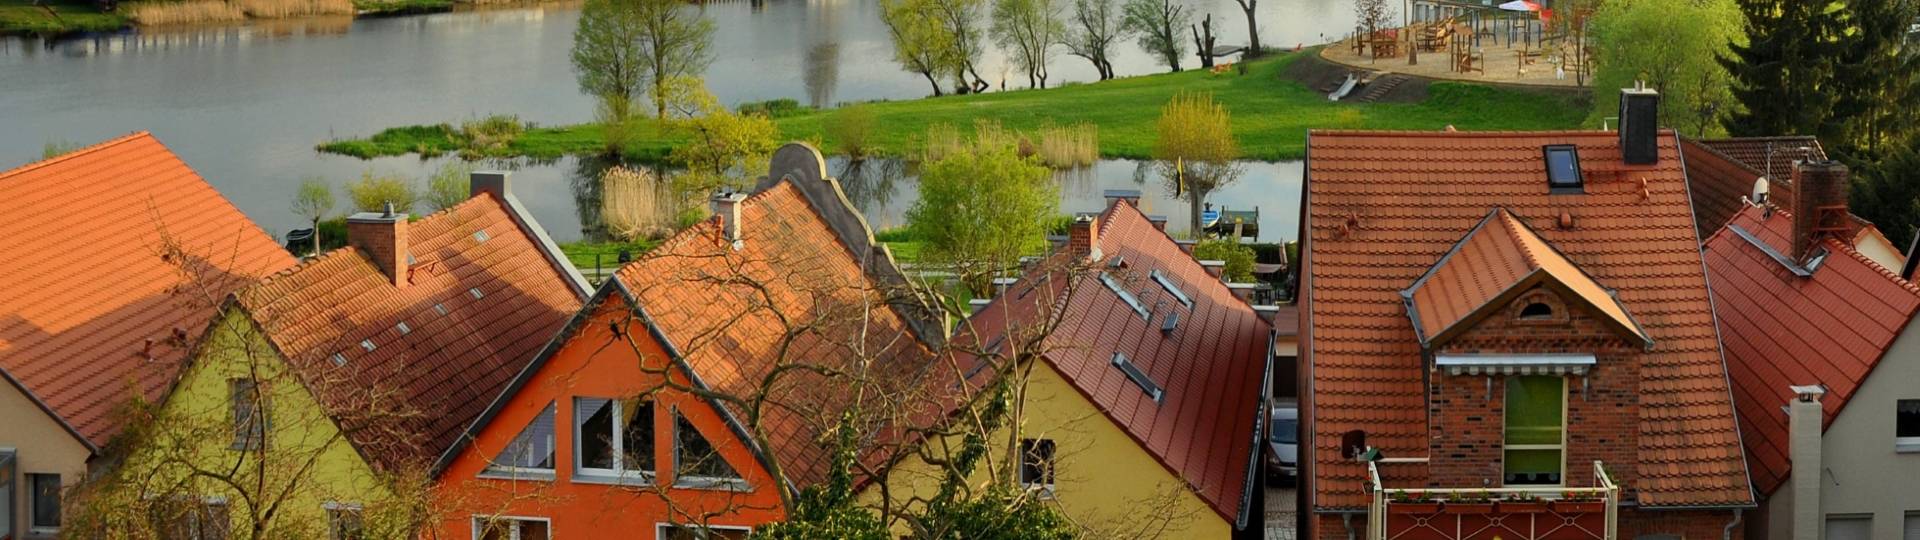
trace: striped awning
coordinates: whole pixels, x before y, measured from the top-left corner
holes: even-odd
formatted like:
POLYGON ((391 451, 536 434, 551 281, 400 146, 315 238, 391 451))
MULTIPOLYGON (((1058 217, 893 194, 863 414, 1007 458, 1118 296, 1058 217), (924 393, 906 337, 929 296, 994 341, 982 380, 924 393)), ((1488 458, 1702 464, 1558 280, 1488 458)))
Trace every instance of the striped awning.
POLYGON ((1595 356, 1591 354, 1436 354, 1435 365, 1451 375, 1584 375, 1597 361, 1595 356))

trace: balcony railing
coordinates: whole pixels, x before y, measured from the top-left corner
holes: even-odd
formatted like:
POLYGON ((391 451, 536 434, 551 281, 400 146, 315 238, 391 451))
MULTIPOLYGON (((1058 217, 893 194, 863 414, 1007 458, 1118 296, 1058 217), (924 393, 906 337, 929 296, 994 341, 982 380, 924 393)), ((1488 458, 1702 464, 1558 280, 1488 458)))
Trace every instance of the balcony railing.
POLYGON ((1617 540, 1619 489, 1606 472, 1601 461, 1593 463, 1594 487, 1519 486, 1495 488, 1388 488, 1382 483, 1377 464, 1368 462, 1370 504, 1366 532, 1371 540, 1617 540))

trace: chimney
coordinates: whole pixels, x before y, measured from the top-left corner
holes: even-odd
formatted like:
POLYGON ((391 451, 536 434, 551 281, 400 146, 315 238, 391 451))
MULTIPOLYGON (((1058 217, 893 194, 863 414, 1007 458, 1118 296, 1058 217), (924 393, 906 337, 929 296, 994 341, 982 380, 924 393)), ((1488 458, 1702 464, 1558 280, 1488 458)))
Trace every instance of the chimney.
POLYGON ((1141 196, 1141 190, 1129 189, 1108 189, 1103 191, 1103 196, 1105 199, 1107 207, 1111 207, 1116 200, 1122 200, 1138 209, 1141 196))
POLYGON ((741 202, 747 198, 745 194, 729 191, 722 191, 714 196, 711 200, 712 212, 721 219, 724 234, 727 241, 737 250, 743 245, 743 235, 740 211, 741 202))
POLYGON ((1100 259, 1099 240, 1100 218, 1098 214, 1090 213, 1076 214, 1074 221, 1070 226, 1068 246, 1074 256, 1089 260, 1100 259))
POLYGON ((1164 233, 1169 219, 1163 215, 1149 215, 1148 219, 1155 229, 1164 233))
POLYGON ((1844 164, 1829 160, 1817 162, 1797 162, 1792 171, 1792 185, 1795 195, 1792 205, 1793 218, 1790 254, 1795 262, 1804 265, 1808 262, 1818 241, 1827 233, 1845 233, 1850 229, 1851 221, 1848 211, 1848 171, 1844 164))
POLYGON ((1644 82, 1636 81, 1634 88, 1622 89, 1619 102, 1619 143, 1624 163, 1632 165, 1649 165, 1659 162, 1658 141, 1658 109, 1660 97, 1657 91, 1645 87, 1644 82))
POLYGON ((347 235, 349 244, 365 252, 389 278, 395 287, 405 286, 408 270, 408 216, 404 213, 396 213, 391 203, 387 203, 384 212, 361 212, 347 217, 347 235))
POLYGON ((477 171, 470 174, 470 197, 487 194, 504 201, 509 189, 509 172, 503 171, 477 171))
POLYGON ((1823 407, 1820 399, 1826 391, 1821 385, 1789 387, 1797 396, 1788 405, 1789 425, 1789 455, 1792 474, 1789 479, 1792 487, 1792 497, 1790 523, 1794 538, 1811 539, 1819 537, 1824 520, 1821 505, 1821 479, 1823 475, 1822 453, 1823 407))

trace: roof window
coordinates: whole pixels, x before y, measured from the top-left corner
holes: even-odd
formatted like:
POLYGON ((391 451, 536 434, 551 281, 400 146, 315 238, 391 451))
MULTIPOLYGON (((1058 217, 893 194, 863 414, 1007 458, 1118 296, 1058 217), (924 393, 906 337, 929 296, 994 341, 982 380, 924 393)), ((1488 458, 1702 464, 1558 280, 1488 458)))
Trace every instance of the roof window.
POLYGON ((1580 163, 1575 146, 1570 144, 1544 146, 1543 151, 1549 188, 1554 193, 1584 193, 1583 177, 1580 168, 1580 163))
POLYGON ((472 235, 474 239, 478 242, 483 243, 490 239, 489 235, 487 234, 485 230, 476 230, 472 235))
POLYGON ((1183 305, 1190 309, 1193 307, 1193 301, 1176 285, 1157 269, 1150 273, 1151 278, 1155 281, 1183 305))
POLYGON ((331 356, 330 361, 337 367, 344 366, 348 360, 340 353, 336 353, 331 356))
POLYGON ((472 297, 476 299, 480 299, 484 297, 484 294, 477 288, 470 288, 468 292, 472 297))
POLYGON ((1109 274, 1103 272, 1100 276, 1101 281, 1111 290, 1125 302, 1139 315, 1144 319, 1149 318, 1149 312, 1139 299, 1122 287, 1120 283, 1109 274))
POLYGON ((1161 402, 1163 397, 1163 390, 1122 353, 1116 352, 1113 357, 1112 362, 1118 368, 1134 383, 1140 387, 1144 393, 1157 403, 1161 402))
POLYGON ((439 315, 444 316, 448 314, 447 310, 443 303, 437 303, 433 306, 433 310, 439 315))
POLYGON ((396 323, 396 328, 402 335, 406 335, 411 332, 411 328, 403 321, 396 323))
POLYGON ((363 340, 360 344, 364 350, 369 352, 374 351, 376 347, 374 343, 369 340, 363 340))

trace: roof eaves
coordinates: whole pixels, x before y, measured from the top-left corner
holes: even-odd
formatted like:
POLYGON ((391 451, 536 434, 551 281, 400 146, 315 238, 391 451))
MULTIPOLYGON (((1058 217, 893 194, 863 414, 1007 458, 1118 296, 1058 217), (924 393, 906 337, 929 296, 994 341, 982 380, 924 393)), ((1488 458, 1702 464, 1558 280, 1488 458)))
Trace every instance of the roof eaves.
POLYGON ((1467 242, 1477 235, 1483 228, 1502 212, 1502 208, 1496 207, 1489 210, 1487 214, 1458 240, 1414 282, 1399 292, 1412 322, 1415 334, 1424 349, 1430 349, 1437 336, 1427 336, 1422 328, 1419 313, 1413 301, 1413 295, 1428 281, 1451 259, 1461 251, 1467 242))
POLYGON ((94 455, 100 455, 101 448, 92 441, 83 435, 64 417, 58 414, 43 400, 7 371, 4 367, 0 367, 0 378, 3 378, 44 412, 47 416, 63 427, 66 432, 78 441, 94 455))

